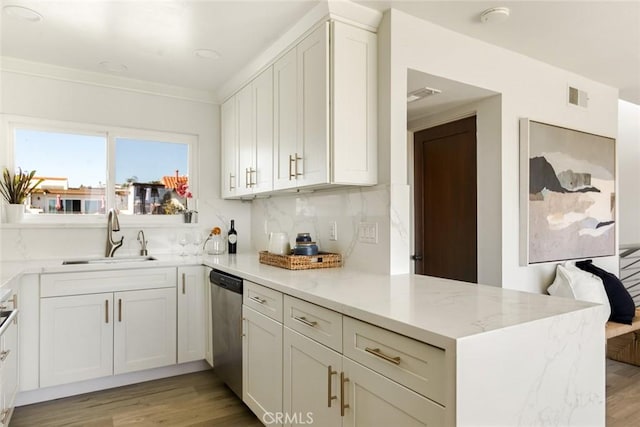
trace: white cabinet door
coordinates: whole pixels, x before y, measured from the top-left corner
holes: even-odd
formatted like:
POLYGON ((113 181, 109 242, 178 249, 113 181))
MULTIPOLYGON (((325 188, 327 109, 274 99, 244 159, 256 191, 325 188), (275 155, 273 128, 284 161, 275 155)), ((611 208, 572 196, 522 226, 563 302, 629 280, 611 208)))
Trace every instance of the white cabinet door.
POLYGON ((114 294, 114 374, 119 374, 170 365, 176 363, 176 288, 163 288, 147 290, 119 292, 114 294))
POLYGON ((113 293, 107 293, 86 295, 46 298, 41 298, 40 339, 40 386, 45 387, 112 375, 113 364, 113 293))
POLYGON ((238 187, 236 190, 236 195, 244 195, 252 192, 250 171, 254 168, 255 151, 256 147, 255 142, 253 95, 252 84, 250 83, 237 93, 234 97, 236 101, 238 140, 238 157, 239 161, 238 182, 238 187))
POLYGON ((407 427, 414 427, 423 426, 436 427, 444 425, 444 417, 445 411, 443 407, 416 393, 345 357, 343 361, 345 400, 344 404, 349 405, 345 410, 343 426, 348 427, 386 427, 391 425, 407 427))
POLYGON ((333 65, 332 110, 333 144, 332 182, 342 184, 361 184, 372 185, 377 183, 377 38, 375 34, 340 22, 332 22, 333 65))
POLYGON ((243 402, 257 415, 258 419, 271 421, 268 414, 280 413, 282 409, 282 343, 283 337, 282 324, 271 319, 243 305, 243 402))
POLYGON ((256 148, 255 151, 256 157, 253 166, 253 170, 250 171, 250 181, 252 185, 254 193, 270 191, 273 189, 273 123, 274 119, 273 110, 273 67, 269 67, 258 76, 252 83, 254 110, 256 148))
POLYGON ((291 415, 295 414, 296 419, 290 419, 286 426, 296 425, 305 421, 307 416, 311 417, 314 425, 329 426, 341 426, 339 384, 340 373, 342 369, 342 356, 338 353, 286 327, 284 333, 283 413, 291 415))
POLYGON ((205 359, 206 331, 206 312, 207 302, 206 293, 207 281, 205 281, 205 267, 198 266, 194 267, 178 267, 178 274, 178 364, 198 360, 205 359))
POLYGON ((6 328, 0 339, 0 404, 1 408, 0 415, 0 426, 8 425, 8 420, 13 408, 14 402, 18 387, 18 328, 16 323, 12 320, 6 326, 6 328))
POLYGON ((297 45, 298 108, 301 113, 298 117, 297 136, 297 146, 295 154, 299 157, 294 163, 294 173, 297 172, 297 186, 305 186, 317 184, 329 183, 329 47, 328 38, 329 24, 325 23, 297 45))
POLYGON ((222 167, 221 180, 221 197, 226 198, 235 196, 238 183, 238 134, 237 121, 236 100, 234 96, 222 104, 221 111, 221 163, 222 167))
POLYGON ((209 365, 213 368, 213 333, 212 328, 213 324, 212 301, 211 285, 209 281, 209 274, 212 269, 210 268, 206 268, 204 282, 205 280, 205 302, 206 306, 205 341, 205 358, 209 365))
POLYGON ((294 156, 297 149, 299 107, 298 103, 297 64, 296 48, 293 48, 275 63, 273 67, 274 101, 274 149, 273 153, 274 159, 273 181, 274 189, 281 189, 294 188, 298 185, 292 175, 293 171, 294 156))

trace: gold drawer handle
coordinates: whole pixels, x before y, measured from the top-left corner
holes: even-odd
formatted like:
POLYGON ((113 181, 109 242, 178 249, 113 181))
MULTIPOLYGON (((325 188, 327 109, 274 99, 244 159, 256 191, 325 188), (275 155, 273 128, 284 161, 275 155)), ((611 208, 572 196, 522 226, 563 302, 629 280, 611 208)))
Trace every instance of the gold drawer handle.
POLYGON ((333 375, 337 374, 337 371, 333 371, 331 366, 329 364, 328 369, 327 377, 328 383, 328 388, 327 399, 328 407, 331 408, 331 404, 332 400, 337 400, 337 396, 331 394, 332 375, 333 375))
POLYGON ((250 298, 250 299, 260 304, 264 304, 268 301, 265 299, 263 299, 259 297, 255 296, 251 297, 250 298))
POLYGON ((0 352, 0 361, 5 361, 9 354, 10 354, 11 350, 8 350, 0 352))
POLYGON ((317 324, 317 322, 315 321, 310 321, 303 316, 300 317, 294 316, 294 320, 296 320, 306 325, 311 327, 315 327, 317 324))
POLYGON ((399 365, 400 363, 401 358, 399 356, 393 357, 386 355, 381 352, 379 348, 373 348, 365 347, 365 351, 385 360, 396 365, 399 365))
POLYGON ((344 417, 345 413, 345 409, 350 408, 349 404, 344 403, 345 401, 345 383, 349 382, 349 378, 345 377, 344 372, 340 372, 340 383, 341 405, 341 416, 344 417))

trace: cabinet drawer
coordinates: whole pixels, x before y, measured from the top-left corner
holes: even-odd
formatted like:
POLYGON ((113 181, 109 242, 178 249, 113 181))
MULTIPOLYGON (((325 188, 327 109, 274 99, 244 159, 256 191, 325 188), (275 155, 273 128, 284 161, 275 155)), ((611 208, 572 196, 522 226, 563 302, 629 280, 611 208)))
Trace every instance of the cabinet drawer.
POLYGON ((282 323, 283 319, 283 297, 282 293, 249 281, 244 281, 243 303, 247 306, 270 318, 282 323))
POLYGON ((344 322, 344 355, 385 376, 445 406, 445 351, 439 348, 351 318, 345 317, 344 322))
POLYGON ((169 267, 161 268, 135 269, 66 273, 41 274, 41 297, 67 296, 71 295, 92 294, 125 290, 137 290, 170 287, 176 287, 176 268, 169 267))
POLYGON ((284 325, 337 351, 342 353, 342 315, 331 310, 285 295, 284 302, 284 325))

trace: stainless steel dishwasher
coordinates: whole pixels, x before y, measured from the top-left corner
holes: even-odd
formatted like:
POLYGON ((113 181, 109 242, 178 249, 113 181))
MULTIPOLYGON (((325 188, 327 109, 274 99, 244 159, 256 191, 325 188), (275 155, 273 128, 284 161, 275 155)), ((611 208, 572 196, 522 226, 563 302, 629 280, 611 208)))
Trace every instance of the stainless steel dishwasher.
POLYGON ((213 358, 214 368, 217 375, 236 395, 242 399, 242 304, 243 280, 239 278, 218 270, 213 269, 210 273, 212 308, 213 358))

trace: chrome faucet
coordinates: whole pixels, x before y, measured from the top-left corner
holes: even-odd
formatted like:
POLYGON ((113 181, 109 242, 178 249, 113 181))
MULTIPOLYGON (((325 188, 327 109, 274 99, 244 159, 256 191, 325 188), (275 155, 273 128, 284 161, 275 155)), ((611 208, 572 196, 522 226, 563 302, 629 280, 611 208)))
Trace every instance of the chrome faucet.
POLYGON ((113 241, 113 231, 120 231, 120 227, 117 215, 115 209, 111 208, 108 213, 107 222, 107 237, 106 246, 105 257, 113 257, 114 253, 119 247, 123 245, 124 236, 118 241, 113 241))
POLYGON ((147 244, 148 243, 145 238, 144 232, 143 230, 139 230, 137 238, 138 242, 140 242, 141 246, 140 253, 141 256, 146 256, 148 255, 147 244))

